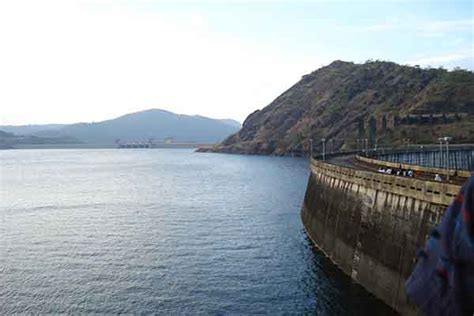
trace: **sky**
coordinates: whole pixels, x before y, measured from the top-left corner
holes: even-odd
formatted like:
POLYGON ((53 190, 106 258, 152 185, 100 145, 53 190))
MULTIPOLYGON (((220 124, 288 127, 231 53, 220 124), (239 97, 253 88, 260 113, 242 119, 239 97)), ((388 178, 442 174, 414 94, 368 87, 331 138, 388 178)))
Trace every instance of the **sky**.
POLYGON ((98 0, 0 0, 0 125, 90 122, 113 118, 127 113, 153 108, 159 108, 182 114, 197 114, 215 118, 232 118, 241 122, 253 111, 263 108, 306 74, 339 59, 361 63, 371 59, 388 60, 403 64, 437 67, 474 69, 474 15, 473 1, 419 1, 413 0, 387 1, 206 1, 98 0))

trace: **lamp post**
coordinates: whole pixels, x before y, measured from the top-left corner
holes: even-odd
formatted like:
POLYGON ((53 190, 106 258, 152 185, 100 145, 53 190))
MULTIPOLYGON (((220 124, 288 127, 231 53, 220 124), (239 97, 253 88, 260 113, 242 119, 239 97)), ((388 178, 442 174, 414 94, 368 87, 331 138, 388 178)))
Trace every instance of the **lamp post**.
POLYGON ((449 183, 450 174, 449 176, 450 167, 449 148, 449 142, 450 142, 452 138, 450 137, 440 137, 438 139, 440 143, 440 164, 441 168, 445 167, 447 180, 449 183), (443 142, 445 143, 446 147, 446 154, 444 154, 443 147, 443 142), (443 155, 444 156, 446 157, 443 159, 443 155), (444 160, 444 164, 443 161, 443 160, 444 160))
POLYGON ((449 181, 449 174, 450 166, 449 149, 449 142, 450 142, 452 138, 450 137, 444 137, 444 140, 446 144, 446 160, 447 178, 448 183, 449 181))
POLYGON ((423 166, 425 161, 423 160, 425 160, 424 157, 425 159, 424 154, 424 146, 422 145, 420 145, 420 165, 422 165, 423 166))
POLYGON ((443 153, 442 146, 443 138, 439 137, 441 138, 438 138, 440 145, 439 150, 440 148, 440 166, 442 169, 443 163, 443 153))
POLYGON ((410 139, 403 139, 403 141, 405 149, 405 153, 408 153, 408 148, 410 139))
POLYGON ((322 153, 323 161, 325 161, 325 140, 327 139, 323 138, 322 141, 322 153))
POLYGON ((445 138, 446 144, 446 159, 447 175, 447 180, 449 183, 450 171, 450 165, 449 148, 449 141, 448 137, 445 138))

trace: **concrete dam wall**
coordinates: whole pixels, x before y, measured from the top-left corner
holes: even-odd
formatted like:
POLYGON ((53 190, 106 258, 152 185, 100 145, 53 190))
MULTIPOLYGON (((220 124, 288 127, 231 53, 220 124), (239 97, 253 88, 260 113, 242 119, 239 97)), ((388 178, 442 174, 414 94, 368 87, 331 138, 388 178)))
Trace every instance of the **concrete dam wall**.
POLYGON ((416 308, 407 301, 404 284, 412 269, 415 259, 416 251, 423 246, 432 227, 438 223, 447 206, 458 192, 460 186, 399 177, 348 168, 313 160, 310 165, 311 171, 301 215, 304 226, 310 238, 330 259, 357 282, 402 314, 417 314, 416 308))

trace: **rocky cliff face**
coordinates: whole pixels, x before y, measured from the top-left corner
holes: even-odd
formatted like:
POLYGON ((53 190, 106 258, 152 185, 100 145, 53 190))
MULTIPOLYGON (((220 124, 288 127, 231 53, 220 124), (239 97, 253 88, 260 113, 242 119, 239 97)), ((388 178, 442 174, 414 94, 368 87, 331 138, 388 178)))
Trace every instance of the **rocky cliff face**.
POLYGON ((474 73, 463 70, 447 71, 443 69, 421 69, 417 67, 402 66, 389 62, 369 62, 361 64, 340 61, 336 61, 301 78, 302 79, 264 108, 254 112, 247 117, 240 131, 232 135, 211 150, 220 152, 263 154, 274 154, 303 153, 309 151, 311 138, 317 151, 322 139, 326 139, 326 145, 335 148, 356 148, 356 138, 369 138, 372 146, 377 142, 379 146, 400 144, 409 140, 413 143, 436 142, 439 136, 452 136, 455 142, 474 142, 474 73))

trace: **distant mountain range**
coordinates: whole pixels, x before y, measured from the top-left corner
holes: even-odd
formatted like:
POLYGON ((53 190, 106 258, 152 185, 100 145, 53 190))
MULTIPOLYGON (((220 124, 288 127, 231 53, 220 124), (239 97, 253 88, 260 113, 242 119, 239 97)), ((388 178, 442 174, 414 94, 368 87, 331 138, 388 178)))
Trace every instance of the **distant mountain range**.
POLYGON ((123 142, 143 142, 151 140, 158 142, 167 140, 176 143, 218 143, 231 134, 239 130, 241 124, 237 121, 226 119, 221 120, 198 116, 181 115, 159 109, 152 109, 143 111, 127 114, 114 119, 91 123, 61 124, 10 126, 0 126, 0 140, 9 138, 11 142, 15 135, 17 141, 20 134, 24 142, 34 138, 37 144, 42 139, 50 143, 52 140, 69 143, 101 144, 106 145, 114 144, 118 141, 123 142))
POLYGON ((35 145, 33 146, 52 145, 59 146, 64 144, 77 145, 81 143, 76 139, 69 137, 40 137, 32 135, 17 135, 12 133, 6 132, 0 130, 0 149, 9 149, 14 148, 18 146, 28 146, 35 145))
POLYGON ((241 130, 213 148, 205 148, 201 151, 210 151, 234 153, 269 154, 283 155, 291 153, 309 153, 312 142, 316 151, 321 151, 323 138, 332 149, 357 149, 357 139, 368 139, 369 146, 395 146, 407 143, 437 143, 440 136, 451 136, 454 143, 467 143, 474 142, 474 72, 460 69, 449 71, 442 69, 428 69, 399 65, 393 62, 371 61, 362 64, 340 61, 334 61, 329 65, 304 76, 296 83, 267 106, 250 114, 244 122, 241 130))
POLYGON ((36 133, 41 132, 47 130, 56 130, 61 128, 65 126, 67 124, 48 124, 40 125, 34 124, 32 125, 6 125, 0 126, 0 130, 18 135, 33 135, 36 133))

